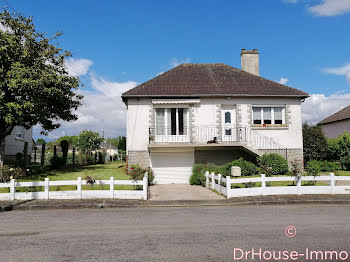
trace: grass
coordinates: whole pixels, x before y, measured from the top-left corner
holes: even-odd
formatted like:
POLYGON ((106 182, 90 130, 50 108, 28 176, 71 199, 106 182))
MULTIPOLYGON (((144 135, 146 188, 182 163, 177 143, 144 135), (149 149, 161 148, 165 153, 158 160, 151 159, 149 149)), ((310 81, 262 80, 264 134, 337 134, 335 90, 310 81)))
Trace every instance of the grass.
MULTIPOLYGON (((81 167, 70 168, 59 170, 44 172, 44 173, 18 180, 22 182, 33 181, 43 181, 47 178, 50 178, 51 181, 70 180, 77 180, 78 177, 81 177, 83 181, 86 176, 93 176, 97 180, 109 180, 111 176, 116 180, 130 180, 131 178, 126 173, 125 162, 115 161, 104 164, 100 164, 81 167)), ((109 185, 101 185, 97 183, 93 185, 83 185, 82 188, 84 190, 109 190, 109 185)), ((50 186, 50 190, 55 191, 60 191, 75 190, 78 188, 75 186, 50 186)), ((19 188, 15 189, 19 192, 42 191, 45 189, 42 187, 31 187, 29 188, 19 188)), ((114 190, 134 190, 136 186, 128 185, 116 185, 114 190)), ((7 193, 9 189, 7 188, 0 188, 0 193, 7 193)))

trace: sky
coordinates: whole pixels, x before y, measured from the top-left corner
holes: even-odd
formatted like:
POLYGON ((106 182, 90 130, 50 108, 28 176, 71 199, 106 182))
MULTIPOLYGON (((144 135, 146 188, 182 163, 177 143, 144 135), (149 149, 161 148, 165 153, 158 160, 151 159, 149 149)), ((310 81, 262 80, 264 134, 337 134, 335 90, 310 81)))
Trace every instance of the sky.
MULTIPOLYGON (((70 74, 80 77, 81 83, 85 85, 79 89, 79 93, 84 94, 83 105, 77 112, 79 119, 71 123, 63 123, 60 128, 50 133, 46 139, 51 140, 64 135, 75 135, 84 129, 90 129, 110 137, 125 135, 126 125, 126 107, 119 97, 123 92, 156 76, 182 63, 223 63, 240 68, 240 49, 258 49, 260 54, 260 74, 264 77, 304 91, 310 94, 302 106, 303 122, 314 124, 333 113, 350 104, 350 0, 202 0, 131 0, 125 1, 99 0, 52 1, 42 0, 0 0, 0 6, 33 17, 38 30, 46 33, 50 36, 59 31, 64 33, 57 43, 60 47, 71 52, 73 56, 67 63, 70 74)), ((40 127, 34 127, 34 138, 39 137, 40 127)))

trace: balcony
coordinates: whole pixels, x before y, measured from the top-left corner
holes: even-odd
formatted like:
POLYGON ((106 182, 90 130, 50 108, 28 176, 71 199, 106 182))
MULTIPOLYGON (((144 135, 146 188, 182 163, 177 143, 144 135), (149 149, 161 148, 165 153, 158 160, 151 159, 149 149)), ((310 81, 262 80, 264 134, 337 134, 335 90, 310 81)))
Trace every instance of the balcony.
POLYGON ((239 126, 226 125, 224 126, 199 126, 183 128, 181 130, 169 127, 165 127, 149 128, 149 141, 150 145, 191 145, 196 146, 200 145, 221 146, 242 146, 257 154, 266 153, 277 153, 285 156, 287 153, 287 149, 272 139, 246 126, 239 126))

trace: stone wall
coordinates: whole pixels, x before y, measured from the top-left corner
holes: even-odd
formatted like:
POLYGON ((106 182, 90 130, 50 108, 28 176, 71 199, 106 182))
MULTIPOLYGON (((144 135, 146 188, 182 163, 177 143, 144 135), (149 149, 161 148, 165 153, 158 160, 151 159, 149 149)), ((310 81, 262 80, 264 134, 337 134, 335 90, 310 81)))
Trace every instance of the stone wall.
POLYGON ((146 168, 150 166, 150 155, 148 151, 129 151, 128 154, 128 165, 129 169, 133 164, 138 164, 144 168, 146 168))

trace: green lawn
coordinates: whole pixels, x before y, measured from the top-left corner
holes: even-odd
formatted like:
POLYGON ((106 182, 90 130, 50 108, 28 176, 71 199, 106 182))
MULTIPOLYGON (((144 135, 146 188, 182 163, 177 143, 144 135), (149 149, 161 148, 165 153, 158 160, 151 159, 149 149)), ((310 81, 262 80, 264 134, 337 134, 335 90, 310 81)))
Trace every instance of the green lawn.
MULTIPOLYGON (((130 176, 126 175, 125 162, 116 161, 105 164, 92 165, 83 167, 69 168, 61 170, 54 171, 50 171, 37 175, 23 179, 17 181, 25 182, 30 181, 43 181, 47 178, 50 178, 51 181, 68 180, 75 180, 80 177, 84 180, 86 176, 91 176, 95 178, 95 180, 109 180, 111 176, 116 180, 130 180, 130 176)), ((97 183, 93 185, 86 185, 82 186, 82 190, 108 190, 110 185, 101 185, 97 183)), ((76 190, 76 186, 50 186, 50 190, 57 191, 76 190)), ((128 185, 119 185, 115 186, 115 190, 134 190, 136 186, 128 185)), ((42 187, 37 187, 33 188, 19 188, 15 189, 19 192, 22 191, 42 191, 45 189, 42 187)), ((8 192, 8 188, 0 188, 0 193, 4 193, 8 192)))

